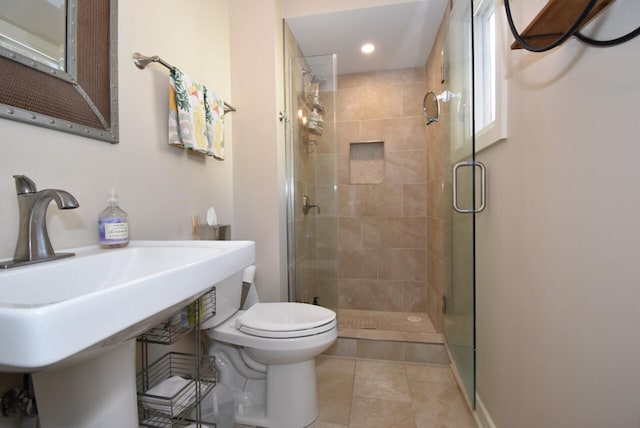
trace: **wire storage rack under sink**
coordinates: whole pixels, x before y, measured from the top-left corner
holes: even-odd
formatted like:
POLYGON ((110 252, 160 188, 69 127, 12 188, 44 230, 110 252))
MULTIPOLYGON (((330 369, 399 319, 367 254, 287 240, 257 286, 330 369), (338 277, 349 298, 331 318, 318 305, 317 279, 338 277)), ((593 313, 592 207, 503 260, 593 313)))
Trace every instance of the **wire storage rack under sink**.
POLYGON ((214 286, 208 292, 188 306, 175 313, 164 322, 148 330, 136 339, 140 342, 167 345, 175 343, 180 339, 193 330, 196 325, 204 323, 215 315, 216 307, 216 290, 214 286))
POLYGON ((144 427, 177 428, 190 426, 215 428, 216 424, 202 419, 201 400, 211 393, 216 384, 217 374, 214 358, 202 353, 200 338, 200 325, 214 316, 216 312, 216 290, 213 286, 209 291, 172 315, 167 320, 148 330, 137 338, 140 343, 141 369, 136 378, 138 401, 138 414, 139 426, 144 427), (162 345, 171 345, 194 330, 194 354, 175 352, 168 352, 155 362, 149 364, 149 346, 162 345))
MULTIPOLYGON (((195 422, 192 414, 199 401, 210 393, 216 383, 215 357, 201 356, 199 364, 195 355, 173 352, 166 354, 157 361, 141 371, 137 377, 138 401, 138 412, 140 426, 170 428, 187 426, 195 422)), ((206 426, 213 427, 213 423, 201 422, 206 426)))

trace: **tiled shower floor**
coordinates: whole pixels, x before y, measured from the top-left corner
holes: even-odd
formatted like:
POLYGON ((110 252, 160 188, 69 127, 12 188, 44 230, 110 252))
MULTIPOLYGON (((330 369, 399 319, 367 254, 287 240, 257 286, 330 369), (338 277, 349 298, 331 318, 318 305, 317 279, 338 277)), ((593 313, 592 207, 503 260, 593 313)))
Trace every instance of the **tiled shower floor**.
POLYGON ((442 334, 437 333, 426 313, 385 312, 358 310, 343 310, 338 310, 338 338, 336 342, 325 354, 327 355, 419 363, 448 364, 448 356, 444 347, 442 334))
POLYGON ((343 337, 386 340, 395 341, 406 341, 422 343, 443 343, 442 334, 437 333, 427 313, 390 312, 344 309, 339 309, 338 316, 339 337, 343 337))

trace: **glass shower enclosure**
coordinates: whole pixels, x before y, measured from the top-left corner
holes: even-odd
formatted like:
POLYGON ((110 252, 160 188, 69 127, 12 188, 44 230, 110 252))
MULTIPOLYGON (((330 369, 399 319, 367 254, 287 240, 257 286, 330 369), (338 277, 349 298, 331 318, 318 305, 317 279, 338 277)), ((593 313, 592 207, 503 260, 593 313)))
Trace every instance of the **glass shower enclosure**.
MULTIPOLYGON (((336 93, 336 57, 332 55, 303 57, 295 42, 285 36, 287 133, 288 260, 290 301, 314 302, 337 311, 337 174, 335 161, 336 139, 334 134, 336 93)), ((477 176, 478 169, 475 163, 474 122, 472 11, 473 0, 451 1, 444 53, 444 69, 442 78, 446 92, 440 95, 441 127, 445 129, 443 160, 444 174, 442 192, 444 226, 442 235, 430 239, 442 239, 444 244, 444 334, 446 343, 469 401, 475 406, 475 377, 476 355, 475 326, 475 210, 478 205, 477 176), (455 202, 459 212, 453 208, 455 202)))
POLYGON ((335 54, 309 57, 290 57, 288 67, 288 81, 286 98, 287 108, 287 146, 286 150, 287 174, 287 206, 289 291, 289 300, 317 304, 337 311, 337 209, 334 124, 335 120, 336 62, 335 54))
POLYGON ((445 46, 446 65, 448 70, 446 85, 448 92, 443 114, 447 127, 448 156, 444 156, 445 168, 450 173, 444 175, 445 189, 452 189, 444 193, 444 202, 446 223, 445 256, 445 303, 444 332, 447 345, 469 401, 475 408, 476 370, 475 297, 475 215, 478 209, 480 192, 477 188, 481 181, 478 176, 479 165, 475 161, 474 108, 474 64, 472 14, 473 0, 455 2, 451 11, 445 46))

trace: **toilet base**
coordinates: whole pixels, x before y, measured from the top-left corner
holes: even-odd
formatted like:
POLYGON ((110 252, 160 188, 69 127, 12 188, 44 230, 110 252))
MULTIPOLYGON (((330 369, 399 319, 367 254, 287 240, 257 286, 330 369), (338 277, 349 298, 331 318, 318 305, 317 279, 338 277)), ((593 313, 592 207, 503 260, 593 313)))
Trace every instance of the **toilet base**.
POLYGON ((311 359, 303 362, 283 365, 269 365, 267 373, 267 419, 271 427, 288 428, 302 428, 307 426, 317 419, 319 413, 316 382, 315 359, 311 359))
POLYGON ((266 403, 255 403, 247 407, 236 403, 236 423, 269 428, 303 428, 312 424, 317 418, 319 413, 318 408, 315 366, 315 360, 313 359, 297 363, 268 366, 266 381, 266 403))

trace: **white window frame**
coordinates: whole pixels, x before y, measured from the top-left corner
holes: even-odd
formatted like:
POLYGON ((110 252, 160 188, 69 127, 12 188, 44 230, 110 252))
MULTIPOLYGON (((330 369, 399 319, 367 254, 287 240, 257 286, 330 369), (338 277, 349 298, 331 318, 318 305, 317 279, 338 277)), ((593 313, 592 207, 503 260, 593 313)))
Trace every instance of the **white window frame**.
POLYGON ((507 138, 507 110, 506 106, 507 94, 507 85, 504 76, 504 50, 500 41, 505 37, 505 30, 504 22, 500 15, 502 0, 475 0, 474 5, 474 38, 475 50, 474 54, 475 68, 475 106, 476 112, 475 149, 476 153, 507 138))

